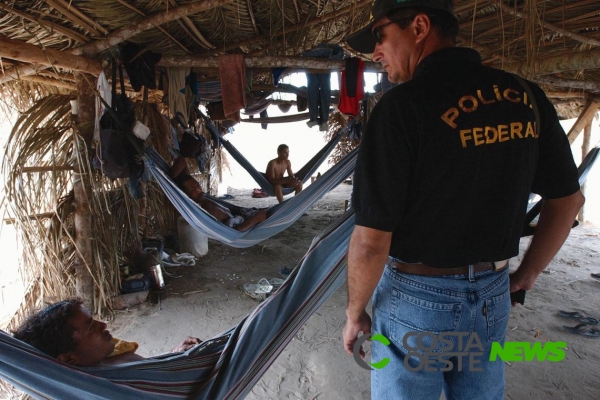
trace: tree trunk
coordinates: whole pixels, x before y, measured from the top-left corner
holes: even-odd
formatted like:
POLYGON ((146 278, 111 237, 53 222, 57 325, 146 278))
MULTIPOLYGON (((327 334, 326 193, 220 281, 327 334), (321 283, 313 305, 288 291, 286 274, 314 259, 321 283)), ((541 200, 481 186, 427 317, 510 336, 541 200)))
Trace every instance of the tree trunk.
MULTIPOLYGON (((586 125, 584 129, 584 134, 582 146, 582 161, 586 157, 590 150, 590 144, 592 128, 592 123, 593 119, 592 117, 586 125)), ((585 212, 586 208, 585 203, 579 212, 578 219, 581 222, 585 222, 586 218, 585 217, 585 212)), ((586 191, 586 185, 584 182, 581 186, 581 190, 584 196, 586 191)))
POLYGON ((78 114, 74 116, 74 150, 76 154, 74 169, 74 188, 75 210, 74 214, 75 234, 75 241, 77 248, 75 266, 76 294, 83 301, 86 308, 94 311, 94 286, 91 271, 93 262, 91 241, 92 235, 92 221, 88 199, 91 194, 89 184, 88 167, 84 163, 88 162, 88 152, 86 151, 93 137, 94 121, 94 97, 89 83, 95 82, 95 78, 82 76, 79 72, 76 76, 78 92, 78 114))

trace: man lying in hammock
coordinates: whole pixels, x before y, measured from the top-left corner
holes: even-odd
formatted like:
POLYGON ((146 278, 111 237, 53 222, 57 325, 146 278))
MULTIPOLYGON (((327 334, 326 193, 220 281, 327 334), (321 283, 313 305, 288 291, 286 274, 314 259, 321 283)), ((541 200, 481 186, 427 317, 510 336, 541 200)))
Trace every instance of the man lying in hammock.
POLYGON ((170 176, 174 181, 188 196, 219 221, 239 231, 246 231, 258 224, 262 222, 266 219, 266 212, 263 210, 249 209, 243 209, 243 215, 234 216, 229 209, 205 197, 200 185, 190 174, 185 157, 178 157, 173 164, 169 172, 170 176))
POLYGON ((291 163, 289 159, 289 146, 282 144, 278 146, 277 151, 278 157, 272 160, 270 160, 267 166, 266 175, 267 179, 272 185, 279 203, 283 202, 283 188, 294 188, 297 195, 303 188, 302 181, 295 177, 291 168, 291 163), (284 177, 286 170, 288 176, 284 177))
MULTIPOLYGON (((145 358, 135 353, 138 346, 136 342, 128 342, 113 338, 103 322, 93 319, 90 313, 77 298, 59 302, 49 306, 31 316, 13 333, 14 337, 65 363, 81 367, 88 367, 120 364, 144 359, 145 358)), ((188 337, 170 352, 180 352, 185 351, 202 342, 199 338, 188 337)))

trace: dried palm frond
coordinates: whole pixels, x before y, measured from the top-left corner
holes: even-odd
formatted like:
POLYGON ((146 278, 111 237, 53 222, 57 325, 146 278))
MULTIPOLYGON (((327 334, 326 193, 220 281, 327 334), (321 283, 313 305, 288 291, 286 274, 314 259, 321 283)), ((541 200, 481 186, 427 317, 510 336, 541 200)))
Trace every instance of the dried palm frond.
POLYGON ((119 264, 139 246, 137 202, 129 195, 122 181, 111 181, 92 169, 87 148, 72 126, 69 96, 52 95, 39 101, 19 118, 9 137, 3 164, 6 179, 5 186, 7 205, 24 247, 23 262, 20 272, 28 286, 20 312, 12 323, 17 324, 26 310, 75 295, 75 280, 74 269, 77 262, 82 262, 92 278, 94 286, 92 311, 99 314, 110 312, 112 299, 119 292, 119 264), (90 255, 82 254, 77 245, 74 222, 75 202, 73 184, 82 185, 85 198, 77 201, 89 206, 81 211, 88 215, 90 233, 92 238, 90 255), (71 166, 76 166, 76 172, 72 170, 71 166))
MULTIPOLYGON (((354 140, 345 135, 334 149, 329 157, 329 164, 335 164, 338 162, 360 144, 360 140, 354 140)), ((328 141, 332 139, 334 135, 346 126, 349 120, 350 119, 343 114, 339 112, 330 114, 329 123, 329 128, 325 135, 325 140, 328 141)), ((361 116, 356 118, 355 124, 360 124, 361 116)))

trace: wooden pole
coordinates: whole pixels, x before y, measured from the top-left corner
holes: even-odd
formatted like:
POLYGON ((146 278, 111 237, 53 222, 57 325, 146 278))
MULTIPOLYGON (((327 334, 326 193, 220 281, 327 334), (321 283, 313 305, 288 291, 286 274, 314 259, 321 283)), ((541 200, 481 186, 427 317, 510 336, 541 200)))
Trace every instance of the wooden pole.
POLYGON ((574 142, 584 127, 592 121, 597 112, 599 104, 593 99, 588 99, 586 105, 575 123, 567 135, 570 145, 574 142))
MULTIPOLYGON (((585 126, 582 147, 582 161, 586 157, 590 150, 590 145, 592 128, 592 124, 593 118, 591 118, 585 126)), ((585 203, 579 212, 578 219, 581 223, 586 221, 585 214, 585 203)), ((581 186, 581 190, 585 197, 586 191, 586 185, 584 182, 581 186)))
POLYGON ((78 105, 78 114, 74 116, 74 150, 76 154, 74 166, 74 196, 75 210, 74 214, 75 242, 77 248, 75 266, 76 295, 83 301, 85 307, 94 311, 94 288, 93 279, 90 273, 93 263, 91 240, 92 236, 92 220, 90 211, 89 198, 91 191, 89 185, 88 167, 84 163, 88 162, 88 154, 87 150, 93 137, 94 123, 94 98, 92 88, 88 83, 96 80, 76 72, 75 76, 78 93, 77 101, 78 105))
POLYGON ((66 69, 78 71, 83 71, 97 75, 102 71, 102 66, 100 62, 93 59, 75 55, 68 54, 62 51, 49 48, 42 49, 38 46, 19 41, 6 38, 0 36, 0 57, 3 57, 29 63, 35 63, 45 65, 50 65, 66 69))

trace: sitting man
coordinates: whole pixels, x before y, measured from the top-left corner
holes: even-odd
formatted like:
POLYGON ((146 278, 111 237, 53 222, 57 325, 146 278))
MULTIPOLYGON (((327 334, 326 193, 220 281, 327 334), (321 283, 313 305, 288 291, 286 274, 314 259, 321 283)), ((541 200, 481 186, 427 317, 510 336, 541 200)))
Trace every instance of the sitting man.
POLYGON ((263 210, 249 209, 242 209, 242 215, 234 216, 229 209, 212 200, 205 197, 199 183, 190 175, 187 163, 184 157, 178 157, 173 164, 170 170, 170 176, 179 187, 193 200, 219 221, 239 231, 245 231, 266 220, 266 212, 263 210))
MULTIPOLYGON (((145 358, 135 353, 138 346, 136 342, 126 342, 112 337, 105 323, 93 319, 89 311, 82 305, 82 301, 75 299, 58 302, 51 305, 31 316, 13 333, 14 337, 34 347, 52 357, 64 363, 81 367, 91 367, 120 364, 144 359, 145 358)), ((199 338, 188 337, 171 351, 180 352, 187 350, 202 342, 199 338)))
POLYGON ((291 163, 288 158, 289 156, 289 147, 284 144, 280 144, 277 149, 278 157, 270 161, 267 166, 266 175, 268 181, 272 184, 276 194, 277 199, 279 203, 283 202, 283 192, 282 188, 295 188, 295 194, 298 194, 303 188, 301 181, 294 176, 291 167, 291 163), (283 177, 286 170, 288 175, 289 176, 283 177))

